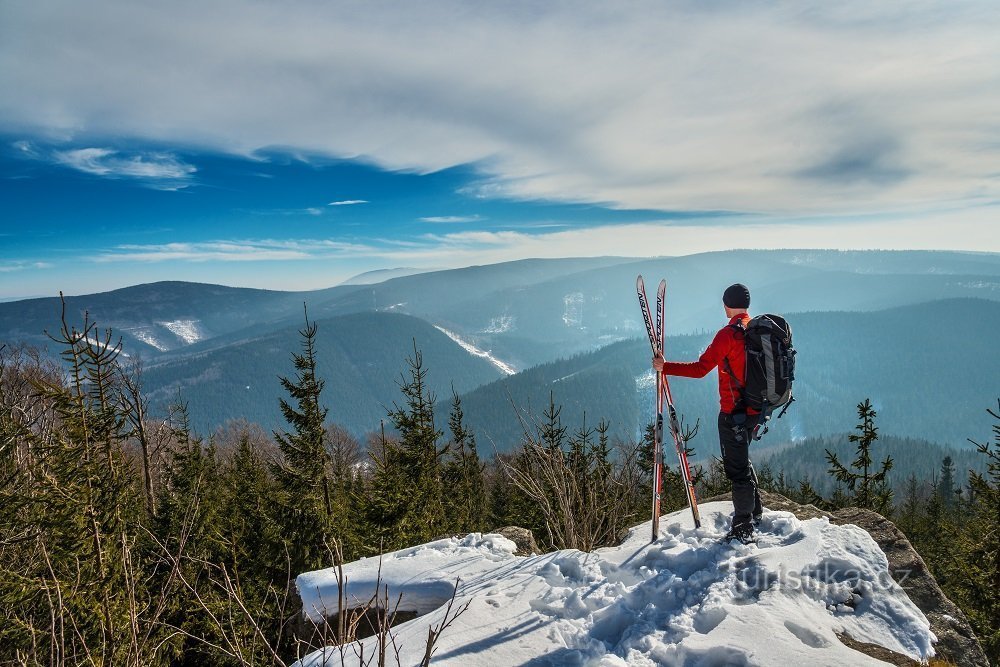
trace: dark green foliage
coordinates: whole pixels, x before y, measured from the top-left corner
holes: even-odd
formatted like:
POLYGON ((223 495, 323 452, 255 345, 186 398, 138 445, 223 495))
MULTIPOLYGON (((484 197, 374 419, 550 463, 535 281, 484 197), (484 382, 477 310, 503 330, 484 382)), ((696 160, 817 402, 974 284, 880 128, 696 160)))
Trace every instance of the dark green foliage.
POLYGON ((955 531, 957 553, 956 564, 962 575, 955 578, 951 591, 953 598, 967 613, 989 657, 995 664, 1000 663, 1000 586, 1000 399, 996 411, 988 411, 994 422, 992 426, 993 440, 973 443, 988 462, 986 474, 972 472, 969 476, 970 501, 962 503, 964 511, 960 529, 955 531))
POLYGON ((427 386, 427 370, 423 365, 423 358, 414 341, 414 355, 407 360, 409 367, 409 379, 403 378, 399 384, 406 405, 395 404, 388 414, 398 435, 398 443, 393 443, 404 477, 403 487, 408 495, 397 527, 396 544, 412 544, 424 542, 441 535, 445 529, 444 489, 442 477, 442 460, 448 449, 448 444, 437 447, 442 432, 436 428, 434 410, 435 398, 427 386))
MULTIPOLYGON (((836 454, 827 450, 826 455, 831 467, 829 472, 839 482, 843 483, 854 494, 848 501, 854 506, 873 510, 886 514, 891 513, 892 491, 888 483, 887 476, 893 465, 893 459, 887 456, 877 471, 873 471, 873 463, 871 453, 872 444, 878 439, 878 431, 874 421, 877 413, 867 399, 858 405, 858 415, 861 421, 856 428, 857 432, 850 435, 848 440, 857 444, 857 456, 851 463, 853 470, 842 464, 836 454)), ((839 505, 840 499, 835 499, 834 503, 839 505)))
POLYGON ((466 426, 460 398, 457 393, 453 393, 452 409, 449 418, 449 429, 451 436, 449 456, 443 467, 444 495, 447 524, 451 530, 462 532, 481 532, 486 531, 489 521, 484 471, 486 465, 481 463, 478 453, 475 436, 466 426))
MULTIPOLYGON (((473 356, 425 321, 398 313, 361 313, 331 317, 310 302, 310 312, 325 314, 315 320, 321 334, 315 339, 316 375, 325 379, 324 400, 333 408, 337 421, 356 437, 375 429, 398 391, 397 378, 407 371, 405 355, 415 338, 427 364, 435 369, 428 389, 440 395, 450 395, 453 378, 455 389, 461 393, 498 378, 502 374, 488 360, 473 356)), ((284 392, 276 378, 288 375, 288 352, 300 348, 301 327, 286 324, 274 331, 241 335, 228 345, 214 345, 198 354, 179 356, 147 368, 144 374, 153 409, 162 409, 173 397, 174 387, 182 386, 191 408, 192 427, 206 433, 230 419, 249 418, 270 430, 288 427, 275 398, 284 392)), ((297 321, 301 322, 301 299, 297 321)))
POLYGON ((953 460, 951 456, 947 456, 942 460, 941 475, 937 488, 937 492, 940 497, 943 504, 946 508, 952 508, 955 504, 960 490, 955 487, 955 470, 953 460))
POLYGON ((0 662, 64 662, 86 654, 95 662, 113 664, 144 660, 150 648, 128 636, 137 612, 133 602, 143 606, 150 598, 137 577, 136 564, 120 557, 140 538, 139 522, 144 513, 139 486, 124 452, 123 419, 115 400, 118 348, 109 332, 100 333, 87 319, 80 330, 67 324, 65 310, 60 333, 51 339, 61 346, 69 381, 29 361, 18 353, 0 359, 0 432, 3 436, 0 477, 2 504, 0 534, 0 662))
MULTIPOLYGON (((321 403, 320 396, 325 383, 317 375, 316 338, 318 327, 306 317, 305 327, 300 330, 302 353, 292 355, 296 376, 294 381, 281 376, 280 383, 295 404, 280 399, 281 412, 292 430, 274 434, 283 457, 274 463, 276 518, 284 528, 292 570, 298 572, 316 569, 329 562, 328 549, 332 535, 333 514, 329 454, 325 445, 325 422, 327 410, 321 403)), ((275 559, 283 554, 275 553, 275 559)))

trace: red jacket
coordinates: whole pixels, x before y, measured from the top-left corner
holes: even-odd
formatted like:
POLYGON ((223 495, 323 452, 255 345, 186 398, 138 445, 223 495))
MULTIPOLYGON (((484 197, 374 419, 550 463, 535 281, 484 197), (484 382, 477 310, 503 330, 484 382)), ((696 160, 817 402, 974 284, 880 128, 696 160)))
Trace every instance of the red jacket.
MULTIPOLYGON (((740 397, 739 387, 745 380, 745 352, 743 334, 731 325, 742 322, 744 328, 751 318, 748 314, 743 313, 733 317, 728 324, 717 333, 711 343, 696 362, 664 362, 663 375, 697 378, 704 377, 714 369, 718 368, 719 387, 721 411, 728 414, 733 412, 740 397), (727 359, 729 366, 738 379, 737 383, 728 372, 722 359, 727 359)), ((749 413, 757 412, 748 408, 749 413)))

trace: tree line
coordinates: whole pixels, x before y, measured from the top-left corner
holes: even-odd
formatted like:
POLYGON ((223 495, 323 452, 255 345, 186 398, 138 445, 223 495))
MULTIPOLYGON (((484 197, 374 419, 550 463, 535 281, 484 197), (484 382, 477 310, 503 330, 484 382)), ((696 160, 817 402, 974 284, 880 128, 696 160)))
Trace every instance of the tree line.
MULTIPOLYGON (((206 436, 195 433, 180 397, 164 414, 152 414, 142 388, 142 365, 124 356, 112 335, 86 320, 77 328, 63 316, 62 328, 51 337, 63 350, 60 364, 27 347, 0 347, 0 662, 20 664, 177 665, 286 665, 329 638, 318 627, 303 624, 294 583, 297 574, 453 535, 517 525, 532 530, 544 549, 591 549, 618 542, 630 526, 649 518, 652 427, 638 443, 610 437, 606 421, 568 427, 552 394, 540 415, 517 413, 523 441, 514 452, 484 457, 466 421, 461 397, 453 391, 444 420, 416 343, 399 380, 399 400, 387 407, 384 422, 360 442, 332 420, 323 400, 324 380, 317 374, 317 325, 306 318, 279 403, 286 427, 271 433, 247 421, 231 422, 206 436)), ((894 503, 885 479, 890 470, 861 455, 878 437, 870 404, 855 437, 860 454, 850 465, 831 457, 841 488, 832 498, 762 469, 761 486, 797 499, 828 506, 863 503, 896 518, 954 600, 964 608, 996 658, 997 506, 999 431, 994 442, 978 446, 991 461, 988 474, 975 476, 959 491, 957 471, 932 489, 915 480, 901 503, 894 503)), ((685 506, 678 471, 666 470, 665 512, 685 506)), ((718 467, 696 471, 702 496, 729 489, 718 467)))

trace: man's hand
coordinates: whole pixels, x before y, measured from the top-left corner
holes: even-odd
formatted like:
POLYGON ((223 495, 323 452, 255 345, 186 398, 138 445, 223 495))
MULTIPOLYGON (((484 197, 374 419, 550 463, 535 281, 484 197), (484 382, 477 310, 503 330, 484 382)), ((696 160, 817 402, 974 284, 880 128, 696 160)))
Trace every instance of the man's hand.
POLYGON ((652 367, 656 373, 662 373, 664 364, 665 363, 663 357, 657 352, 652 359, 652 367))

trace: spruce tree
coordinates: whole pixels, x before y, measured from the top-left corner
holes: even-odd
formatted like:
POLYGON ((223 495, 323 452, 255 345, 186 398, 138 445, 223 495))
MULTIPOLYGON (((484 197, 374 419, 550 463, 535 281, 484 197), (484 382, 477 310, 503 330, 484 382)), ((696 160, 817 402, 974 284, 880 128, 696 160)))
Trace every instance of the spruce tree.
POLYGON ((327 410, 321 405, 320 396, 325 383, 317 376, 316 339, 318 328, 315 322, 310 322, 306 311, 304 328, 299 331, 302 341, 302 353, 291 355, 296 373, 294 380, 284 377, 278 379, 293 403, 280 398, 280 409, 291 430, 274 434, 283 457, 273 467, 276 489, 276 517, 283 530, 283 536, 291 560, 292 576, 328 564, 328 545, 332 537, 331 530, 333 510, 330 485, 330 462, 324 439, 327 410))
POLYGON ((852 493, 851 502, 858 507, 874 510, 886 514, 891 513, 892 491, 888 484, 887 476, 893 465, 892 457, 887 456, 876 473, 873 469, 871 450, 872 445, 878 438, 878 429, 875 425, 876 412, 872 406, 870 400, 866 400, 857 406, 860 422, 856 428, 857 433, 850 434, 849 440, 857 444, 857 456, 850 464, 853 470, 842 464, 833 452, 826 450, 826 456, 830 466, 829 473, 839 482, 845 484, 852 493))
POLYGON ((937 491, 942 503, 946 508, 950 508, 954 506, 956 498, 955 468, 951 456, 945 456, 942 461, 941 476, 937 486, 937 491))
POLYGON ((446 501, 447 524, 450 531, 461 532, 481 532, 486 529, 488 514, 484 472, 485 466, 480 461, 473 432, 468 429, 464 422, 464 414, 458 394, 453 390, 452 408, 449 417, 449 428, 451 436, 450 454, 443 471, 445 487, 444 494, 446 501))
MULTIPOLYGON (((109 330, 102 332, 86 316, 80 329, 68 323, 64 301, 60 332, 49 337, 60 346, 66 374, 44 374, 33 377, 35 398, 52 417, 44 428, 32 428, 8 414, 0 427, 6 439, 16 438, 18 451, 27 459, 7 461, 19 468, 10 478, 24 487, 14 489, 3 479, 4 502, 13 501, 0 515, 19 523, 0 526, 0 538, 7 544, 0 568, 0 598, 13 614, 0 623, 0 660, 66 663, 85 655, 91 663, 110 664, 150 661, 151 655, 131 630, 137 627, 139 610, 151 603, 140 572, 135 546, 141 533, 138 522, 144 511, 140 493, 123 447, 126 437, 123 414, 116 398, 120 345, 109 330), (57 633, 54 622, 68 631, 57 633), (32 527, 27 541, 24 526, 32 527)), ((0 475, 7 478, 6 466, 0 475)))
POLYGON ((404 459, 398 442, 386 436, 383 423, 376 441, 370 445, 368 453, 373 469, 369 483, 366 487, 362 504, 365 528, 362 532, 364 537, 360 544, 362 555, 372 556, 407 546, 410 536, 399 530, 409 513, 413 497, 410 485, 411 481, 404 468, 404 459))
POLYGON ((971 502, 967 512, 968 519, 960 536, 961 569, 964 576, 955 582, 959 592, 956 597, 969 617, 989 659, 1000 665, 1000 597, 997 593, 1000 589, 1000 399, 996 411, 987 411, 994 421, 992 428, 993 440, 981 442, 970 440, 987 459, 987 474, 971 472, 969 477, 971 502))
POLYGON ((409 497, 396 528, 399 540, 406 545, 421 543, 441 535, 445 528, 445 516, 442 473, 442 457, 449 451, 446 443, 440 450, 437 443, 443 433, 435 427, 434 405, 436 399, 426 386, 427 371, 423 365, 422 355, 414 343, 414 356, 407 359, 409 379, 404 378, 399 382, 404 398, 404 405, 395 404, 388 414, 399 437, 397 453, 405 483, 404 488, 409 497))

